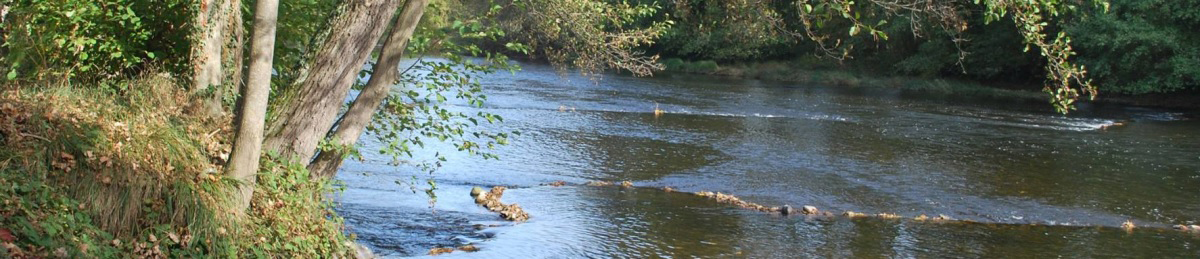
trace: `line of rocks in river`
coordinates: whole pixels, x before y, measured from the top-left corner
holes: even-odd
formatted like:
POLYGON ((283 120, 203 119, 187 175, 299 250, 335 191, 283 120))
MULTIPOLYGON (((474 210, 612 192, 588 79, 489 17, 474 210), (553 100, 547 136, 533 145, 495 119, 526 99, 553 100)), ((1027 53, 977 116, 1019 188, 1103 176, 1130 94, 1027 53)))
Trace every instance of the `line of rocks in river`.
MULTIPOLYGON (((733 195, 716 192, 703 191, 695 192, 680 192, 670 186, 660 188, 666 192, 675 192, 694 195, 707 198, 721 204, 731 205, 736 207, 768 213, 778 213, 784 215, 803 215, 830 218, 841 216, 848 218, 874 218, 890 220, 904 219, 904 217, 896 214, 886 213, 871 214, 849 211, 838 214, 827 211, 822 211, 814 206, 806 205, 798 209, 787 205, 772 207, 743 200, 733 195)), ((484 192, 481 187, 473 187, 469 195, 475 198, 475 203, 497 213, 506 220, 520 222, 528 220, 530 216, 517 204, 504 204, 499 201, 507 187, 501 186, 494 186, 490 191, 484 192)), ((972 224, 989 224, 968 220, 958 220, 942 214, 932 217, 922 214, 910 219, 916 221, 947 222, 954 222, 972 224)), ((475 252, 480 250, 473 245, 465 245, 456 248, 450 247, 444 247, 434 248, 429 251, 429 255, 438 255, 458 251, 475 252)), ((583 185, 597 187, 619 186, 623 188, 634 188, 632 182, 624 181, 616 184, 606 181, 588 181, 583 185)), ((1200 225, 1173 225, 1174 230, 1200 234, 1200 225)), ((1120 227, 1127 231, 1131 231, 1138 227, 1131 221, 1125 221, 1120 227)), ((557 181, 541 185, 557 187, 571 185, 564 181, 557 181)))
MULTIPOLYGON (((802 206, 799 210, 788 205, 773 207, 767 206, 743 200, 733 195, 718 192, 701 191, 693 193, 679 192, 707 198, 718 203, 730 205, 745 209, 754 210, 769 213, 778 213, 784 215, 804 215, 831 218, 841 216, 848 218, 873 218, 893 220, 906 218, 897 214, 883 213, 872 214, 848 211, 838 214, 826 211, 822 211, 813 206, 808 205, 802 206)), ((954 219, 943 214, 933 217, 922 214, 910 219, 916 221, 949 222, 984 224, 988 223, 967 220, 954 219)), ((1174 225, 1172 229, 1187 232, 1200 234, 1200 225, 1174 225)), ((588 181, 583 185, 600 187, 607 186, 614 186, 614 183, 605 181, 588 181)), ((1127 231, 1131 231, 1138 227, 1132 221, 1127 220, 1119 227, 1127 231)), ((542 185, 557 186, 563 186, 568 184, 562 180, 542 185)), ((632 183, 628 181, 620 182, 620 187, 633 188, 632 183)), ((664 192, 678 192, 673 187, 661 187, 664 192)))

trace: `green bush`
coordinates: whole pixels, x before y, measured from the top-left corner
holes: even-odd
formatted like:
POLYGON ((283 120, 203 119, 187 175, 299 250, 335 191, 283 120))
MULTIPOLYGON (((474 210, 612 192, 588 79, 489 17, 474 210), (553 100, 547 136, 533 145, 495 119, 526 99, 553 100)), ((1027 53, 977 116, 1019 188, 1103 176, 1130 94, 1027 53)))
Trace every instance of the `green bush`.
POLYGON ((172 72, 182 73, 187 71, 187 60, 189 56, 190 19, 193 15, 192 0, 16 0, 7 4, 12 8, 3 26, 8 35, 1 49, 0 68, 5 80, 28 79, 71 79, 96 82, 132 75, 152 60, 165 59, 177 62, 161 62, 174 65, 167 68, 172 72))
POLYGON ((712 72, 718 69, 719 67, 715 61, 709 60, 703 60, 705 61, 700 61, 693 63, 692 62, 691 71, 696 72, 712 72))
POLYGON ((679 58, 671 58, 663 60, 664 69, 668 71, 673 71, 695 73, 708 73, 716 71, 719 67, 716 62, 711 60, 695 61, 696 62, 685 61, 679 58))
POLYGON ((681 71, 685 62, 681 59, 679 58, 669 58, 662 61, 663 66, 664 64, 664 69, 668 71, 681 71))

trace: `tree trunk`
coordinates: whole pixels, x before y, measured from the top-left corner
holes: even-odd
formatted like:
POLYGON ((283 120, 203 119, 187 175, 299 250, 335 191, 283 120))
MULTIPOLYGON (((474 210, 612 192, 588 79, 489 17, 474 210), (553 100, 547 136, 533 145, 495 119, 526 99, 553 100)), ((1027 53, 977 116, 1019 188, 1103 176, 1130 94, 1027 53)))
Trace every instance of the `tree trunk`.
POLYGON ((7 35, 5 30, 6 18, 10 7, 4 3, 0 3, 0 56, 7 56, 7 54, 4 50, 4 46, 6 42, 7 35))
POLYGON ((284 99, 276 111, 277 117, 271 121, 265 148, 277 151, 281 158, 307 164, 313 157, 318 143, 330 129, 342 104, 350 88, 371 52, 378 42, 386 26, 401 1, 397 0, 348 0, 345 12, 339 14, 331 25, 329 37, 321 46, 309 67, 310 72, 298 79, 293 92, 285 94, 284 99))
POLYGON ((271 73, 277 20, 278 0, 258 0, 255 10, 255 16, 251 47, 251 59, 241 115, 241 120, 227 171, 230 177, 239 180, 242 184, 239 188, 239 213, 243 213, 249 207, 254 188, 256 174, 258 170, 263 140, 263 131, 270 88, 271 73))
MULTIPOLYGON (((354 145, 363 132, 382 101, 387 97, 399 74, 398 67, 399 63, 403 57, 407 42, 411 37, 419 22, 429 0, 408 0, 384 44, 380 55, 374 67, 374 72, 365 87, 359 94, 349 109, 343 116, 341 121, 332 137, 334 142, 343 145, 354 145)), ((343 153, 338 150, 322 151, 308 167, 310 173, 323 178, 332 178, 343 161, 343 153)))
POLYGON ((195 22, 200 29, 196 36, 199 40, 193 49, 193 72, 191 93, 196 96, 202 96, 207 90, 212 89, 210 98, 203 102, 203 113, 214 116, 219 115, 224 111, 222 101, 224 96, 236 90, 240 86, 241 52, 243 29, 241 18, 240 0, 201 0, 200 9, 195 22), (227 76, 226 71, 230 71, 232 76, 227 76))

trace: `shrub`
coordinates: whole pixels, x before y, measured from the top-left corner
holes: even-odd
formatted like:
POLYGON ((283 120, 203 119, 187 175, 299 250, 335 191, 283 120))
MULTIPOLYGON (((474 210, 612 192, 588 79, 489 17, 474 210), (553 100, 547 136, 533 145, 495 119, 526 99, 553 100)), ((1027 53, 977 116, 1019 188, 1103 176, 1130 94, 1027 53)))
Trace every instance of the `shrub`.
POLYGON ((662 61, 663 66, 664 64, 664 69, 668 71, 681 71, 683 68, 685 62, 682 59, 678 58, 669 58, 662 61))

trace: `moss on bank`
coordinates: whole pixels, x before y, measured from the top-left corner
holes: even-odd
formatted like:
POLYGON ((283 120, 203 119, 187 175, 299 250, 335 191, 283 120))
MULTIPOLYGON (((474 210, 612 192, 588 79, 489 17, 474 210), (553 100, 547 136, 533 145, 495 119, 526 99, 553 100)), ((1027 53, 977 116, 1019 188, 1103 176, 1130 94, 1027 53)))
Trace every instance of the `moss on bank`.
POLYGON ((6 85, 0 92, 0 158, 0 256, 18 258, 59 257, 85 258, 246 256, 271 257, 353 257, 353 243, 344 235, 340 218, 333 214, 325 195, 331 190, 328 183, 310 180, 302 166, 265 162, 259 178, 251 210, 243 217, 236 217, 227 200, 237 181, 223 177, 221 168, 232 134, 231 118, 212 118, 190 113, 196 105, 168 75, 152 75, 119 82, 125 89, 121 94, 86 86, 49 83, 26 85, 6 85))

